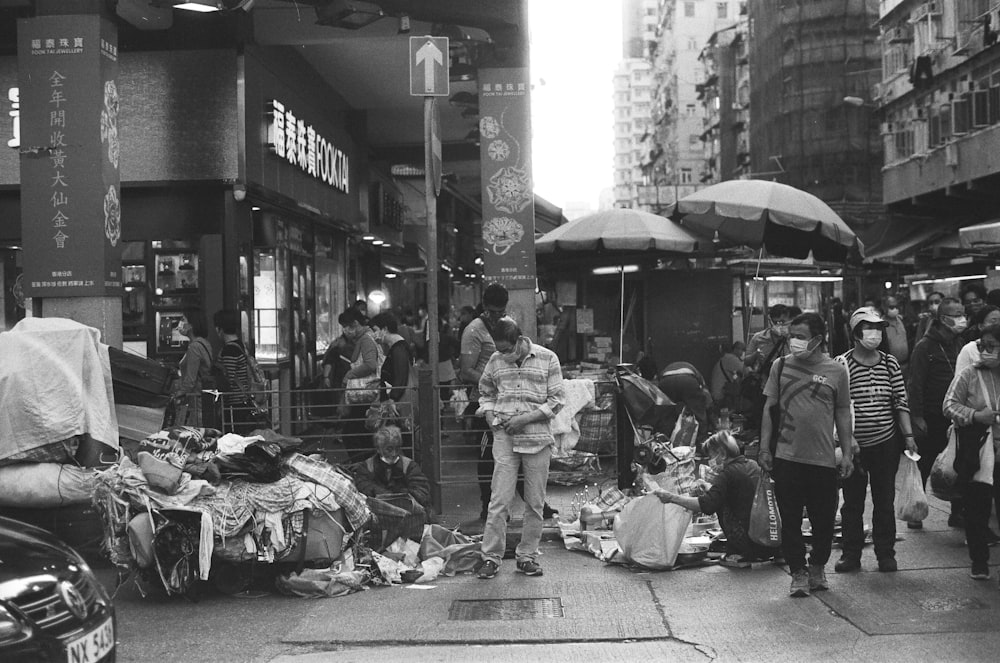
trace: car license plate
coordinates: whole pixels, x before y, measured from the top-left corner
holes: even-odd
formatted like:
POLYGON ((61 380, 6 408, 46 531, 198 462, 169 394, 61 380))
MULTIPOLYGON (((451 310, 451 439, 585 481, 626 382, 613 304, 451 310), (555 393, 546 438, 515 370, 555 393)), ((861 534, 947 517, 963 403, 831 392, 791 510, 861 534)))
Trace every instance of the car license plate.
POLYGON ((67 659, 68 663, 94 663, 113 650, 115 642, 113 620, 109 617, 104 623, 85 634, 74 639, 66 645, 67 659))

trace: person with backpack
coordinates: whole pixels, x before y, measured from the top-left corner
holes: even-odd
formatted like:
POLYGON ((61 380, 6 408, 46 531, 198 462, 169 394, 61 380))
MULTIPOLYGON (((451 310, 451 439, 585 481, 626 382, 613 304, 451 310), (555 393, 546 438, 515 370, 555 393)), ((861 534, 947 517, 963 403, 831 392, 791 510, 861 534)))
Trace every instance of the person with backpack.
POLYGON ((895 355, 879 350, 887 323, 875 308, 863 307, 851 314, 850 326, 855 348, 835 358, 848 369, 851 399, 854 415, 854 436, 859 447, 855 452, 855 466, 852 473, 843 481, 843 503, 841 509, 843 537, 841 558, 834 566, 835 572, 842 573, 860 570, 864 535, 863 519, 866 496, 870 483, 872 499, 872 533, 879 572, 895 572, 897 568, 894 546, 896 536, 895 521, 895 481, 903 447, 916 453, 917 447, 911 427, 907 395, 901 366, 895 355))
POLYGON ((257 402, 265 388, 264 379, 256 362, 249 355, 240 334, 240 311, 233 309, 222 309, 213 316, 213 322, 223 345, 213 366, 213 375, 216 380, 216 389, 224 393, 223 402, 224 413, 223 424, 231 423, 232 431, 238 434, 245 435, 256 429, 269 428, 270 424, 266 408, 257 402))
POLYGON ((723 354, 713 367, 711 378, 711 396, 720 409, 727 408, 733 412, 742 412, 741 395, 741 382, 744 371, 744 365, 741 359, 745 349, 745 344, 741 341, 736 341, 727 352, 723 354))
POLYGON ((175 410, 173 422, 175 426, 185 426, 202 427, 202 389, 210 380, 213 361, 213 350, 208 338, 208 329, 204 314, 200 308, 193 307, 184 309, 182 318, 178 324, 178 332, 189 339, 188 347, 179 364, 180 376, 172 395, 173 403, 175 410))

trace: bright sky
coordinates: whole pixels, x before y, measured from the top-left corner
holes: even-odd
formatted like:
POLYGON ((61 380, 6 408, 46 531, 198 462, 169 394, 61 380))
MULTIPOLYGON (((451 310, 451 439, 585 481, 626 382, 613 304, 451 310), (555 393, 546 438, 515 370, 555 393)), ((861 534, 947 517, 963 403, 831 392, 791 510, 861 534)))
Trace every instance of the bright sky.
POLYGON ((529 0, 529 23, 531 32, 532 128, 533 173, 536 193, 559 207, 575 201, 587 202, 596 211, 601 190, 613 186, 614 135, 613 130, 613 74, 622 57, 621 0, 529 0))

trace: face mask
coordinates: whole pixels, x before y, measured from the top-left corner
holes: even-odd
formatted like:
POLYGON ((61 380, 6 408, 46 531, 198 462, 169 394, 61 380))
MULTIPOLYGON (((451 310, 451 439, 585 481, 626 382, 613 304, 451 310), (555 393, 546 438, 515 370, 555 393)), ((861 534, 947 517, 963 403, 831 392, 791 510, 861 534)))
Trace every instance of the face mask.
POLYGON ((946 316, 942 318, 943 323, 955 334, 959 334, 967 329, 967 318, 963 316, 956 318, 946 316))
POLYGON ((509 352, 501 353, 502 358, 509 363, 515 363, 523 357, 525 353, 525 346, 522 339, 519 339, 511 349, 509 352))
POLYGON ((863 330, 861 339, 860 340, 862 346, 869 350, 873 350, 877 348, 882 340, 882 330, 863 330))
POLYGON ((774 323, 773 328, 775 334, 779 336, 783 337, 788 335, 789 325, 785 323, 774 323))
POLYGON ((898 315, 899 311, 898 307, 891 307, 887 309, 886 314, 887 312, 887 317, 892 318, 896 318, 898 315))
POLYGON ((995 368, 1000 366, 1000 353, 996 352, 983 352, 980 356, 980 365, 987 368, 995 368))
POLYGON ((384 463, 388 465, 392 465, 396 463, 399 459, 399 455, 392 458, 387 458, 384 456, 380 456, 380 458, 384 463))
POLYGON ((793 338, 789 340, 789 348, 793 356, 800 358, 806 357, 812 353, 812 349, 810 347, 810 340, 793 338))
POLYGON ((936 313, 940 305, 940 302, 934 302, 930 304, 929 309, 931 312, 936 313))

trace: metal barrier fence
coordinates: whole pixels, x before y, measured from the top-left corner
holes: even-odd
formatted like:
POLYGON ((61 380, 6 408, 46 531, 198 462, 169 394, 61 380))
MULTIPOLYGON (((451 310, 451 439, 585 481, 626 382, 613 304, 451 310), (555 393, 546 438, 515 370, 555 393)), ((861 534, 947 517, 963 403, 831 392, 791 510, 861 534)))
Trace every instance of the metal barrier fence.
MULTIPOLYGON (((267 428, 303 439, 307 450, 322 453, 336 462, 358 462, 373 454, 372 430, 367 426, 369 403, 359 401, 357 391, 340 388, 309 388, 288 391, 274 390, 263 393, 256 403, 248 401, 243 394, 208 392, 204 394, 202 411, 203 425, 245 435, 255 428, 267 428)), ((418 384, 407 386, 397 422, 403 431, 403 453, 419 463, 430 481, 435 508, 441 510, 441 488, 462 485, 489 484, 492 474, 492 456, 483 439, 488 430, 485 420, 474 415, 478 405, 461 399, 466 390, 449 384, 433 385, 429 368, 422 367, 417 370, 418 384)), ((592 410, 580 418, 584 427, 592 426, 585 450, 616 464, 621 475, 620 450, 623 426, 613 424, 620 416, 618 404, 604 404, 604 410, 592 410)))

